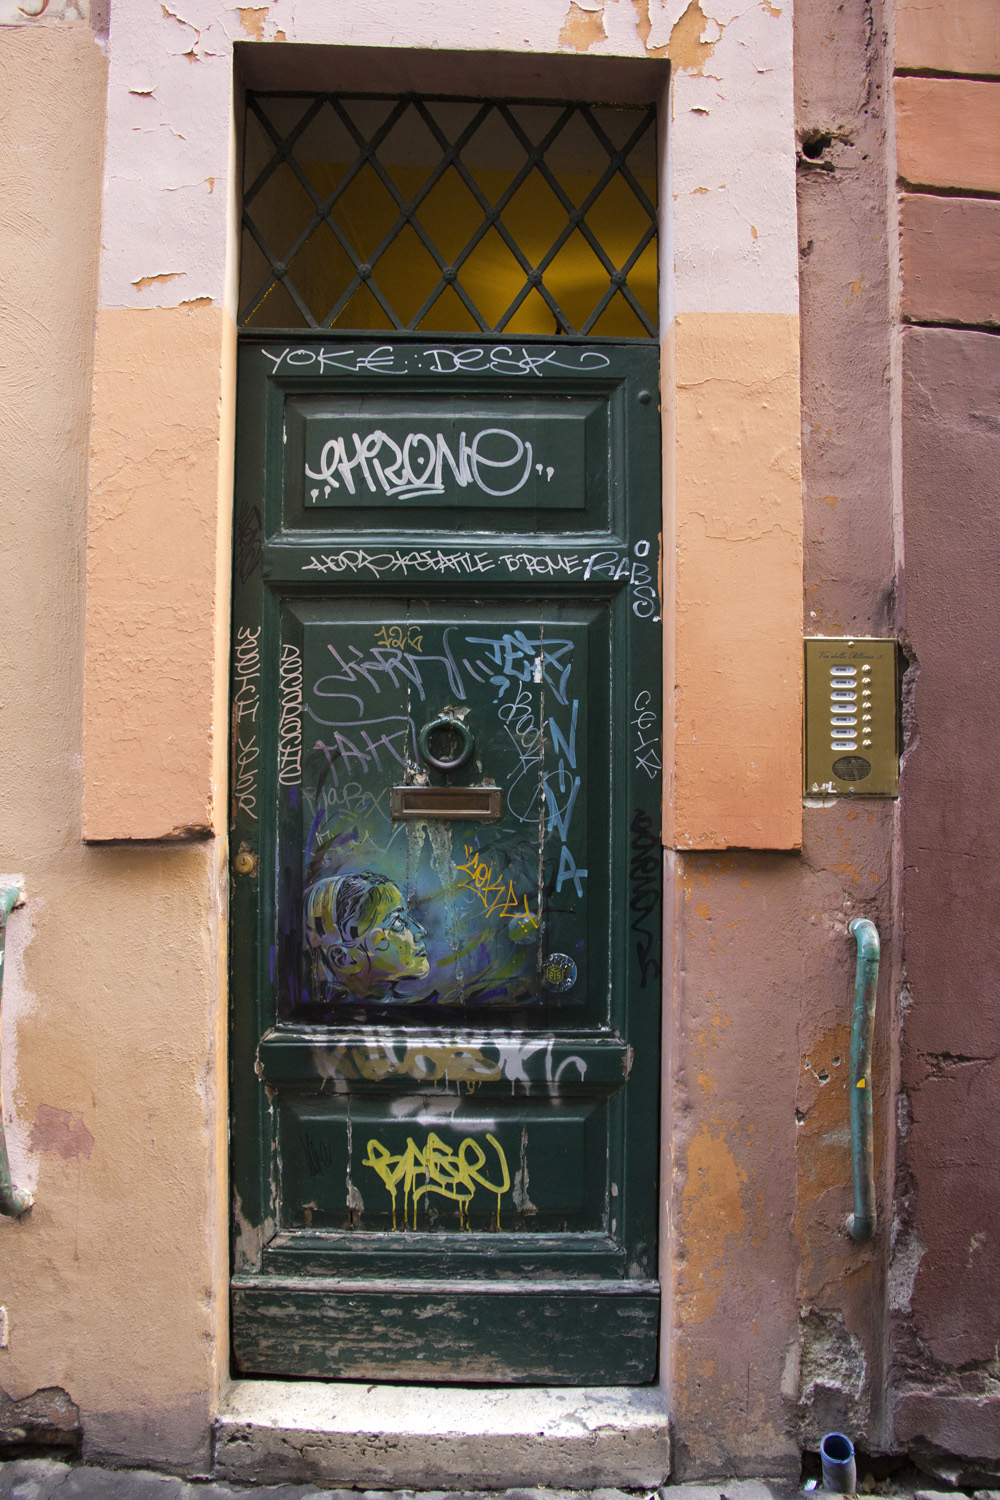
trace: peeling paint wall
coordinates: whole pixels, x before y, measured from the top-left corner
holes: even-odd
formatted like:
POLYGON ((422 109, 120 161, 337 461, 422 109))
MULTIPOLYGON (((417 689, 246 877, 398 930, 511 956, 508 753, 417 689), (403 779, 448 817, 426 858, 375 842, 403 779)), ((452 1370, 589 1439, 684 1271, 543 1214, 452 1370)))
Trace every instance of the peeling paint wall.
POLYGON ((783 1104, 793 1094, 797 1067, 795 1006, 784 1001, 795 993, 798 962, 792 944, 775 945, 770 922, 793 926, 800 864, 795 856, 738 854, 672 856, 667 899, 668 937, 675 941, 674 1003, 670 1017, 672 1149, 670 1198, 672 1327, 670 1348, 675 1476, 726 1473, 797 1473, 798 1456, 781 1401, 779 1386, 787 1331, 794 1326, 794 1127, 783 1104), (748 970, 758 976, 749 993, 744 979, 748 970))
POLYGON ((14 1179, 34 1192, 36 1206, 21 1222, 0 1219, 7 1335, 0 1357, 2 1432, 40 1442, 76 1441, 81 1425, 85 1452, 196 1467, 205 1463, 212 1405, 224 1364, 224 1103, 221 982, 225 952, 218 950, 219 849, 208 843, 176 848, 88 849, 81 842, 81 727, 88 458, 107 62, 89 24, 66 7, 50 7, 42 21, 0 26, 0 151, 7 209, 0 223, 0 274, 4 299, 0 524, 4 648, 0 663, 0 866, 23 877, 27 904, 10 919, 3 1013, 4 1100, 14 1179))

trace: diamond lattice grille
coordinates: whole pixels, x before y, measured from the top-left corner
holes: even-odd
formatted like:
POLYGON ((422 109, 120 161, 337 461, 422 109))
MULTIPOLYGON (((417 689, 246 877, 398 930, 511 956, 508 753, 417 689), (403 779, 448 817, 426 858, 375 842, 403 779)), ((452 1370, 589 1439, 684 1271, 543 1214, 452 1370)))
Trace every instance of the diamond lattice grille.
POLYGON ((257 93, 248 95, 245 146, 240 322, 243 327, 527 334, 595 334, 620 338, 652 336, 657 330, 655 112, 652 108, 445 98, 257 93))

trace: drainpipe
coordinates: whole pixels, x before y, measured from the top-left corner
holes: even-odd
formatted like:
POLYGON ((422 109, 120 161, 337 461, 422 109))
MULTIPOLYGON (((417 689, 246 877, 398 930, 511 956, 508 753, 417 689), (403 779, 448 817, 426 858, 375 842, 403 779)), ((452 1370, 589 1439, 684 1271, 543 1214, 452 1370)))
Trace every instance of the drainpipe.
POLYGON ((855 1241, 864 1242, 874 1237, 877 1224, 875 1198, 871 1064, 874 1021, 880 954, 880 942, 876 926, 866 918, 855 918, 850 924, 850 932, 856 939, 857 953, 849 1078, 854 1211, 847 1219, 847 1229, 855 1241))
POLYGON ((856 1492, 856 1462, 853 1442, 843 1434, 832 1432, 823 1437, 820 1449, 824 1491, 853 1496, 856 1492))

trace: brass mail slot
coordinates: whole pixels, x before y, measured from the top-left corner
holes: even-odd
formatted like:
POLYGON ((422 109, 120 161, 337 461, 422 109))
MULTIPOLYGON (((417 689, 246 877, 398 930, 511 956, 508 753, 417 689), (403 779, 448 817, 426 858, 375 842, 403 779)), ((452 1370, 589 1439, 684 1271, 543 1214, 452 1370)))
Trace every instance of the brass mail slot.
POLYGON ((424 786, 403 785, 393 787, 391 795, 391 811, 393 819, 472 819, 484 821, 497 821, 502 814, 502 791, 496 787, 424 786))

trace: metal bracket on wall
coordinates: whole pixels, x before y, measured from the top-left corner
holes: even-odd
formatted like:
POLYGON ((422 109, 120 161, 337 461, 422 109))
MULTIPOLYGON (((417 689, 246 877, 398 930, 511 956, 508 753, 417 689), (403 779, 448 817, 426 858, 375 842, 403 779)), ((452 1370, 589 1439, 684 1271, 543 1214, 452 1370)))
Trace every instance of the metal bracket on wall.
POLYGON ((880 939, 875 925, 869 919, 855 918, 848 927, 856 941, 857 949, 849 1079, 854 1209, 847 1221, 848 1230, 854 1241, 868 1241, 874 1236, 877 1224, 874 1175, 873 1118, 871 1079, 872 1044, 880 955, 880 939))
MULTIPOLYGON (((7 1217, 20 1218, 33 1204, 33 1198, 27 1191, 16 1188, 12 1184, 6 1143, 2 1089, 0 1085, 0 1213, 7 1217)), ((7 921, 12 910, 23 902, 23 892, 18 885, 0 887, 0 1014, 2 1010, 3 979, 7 921)))

